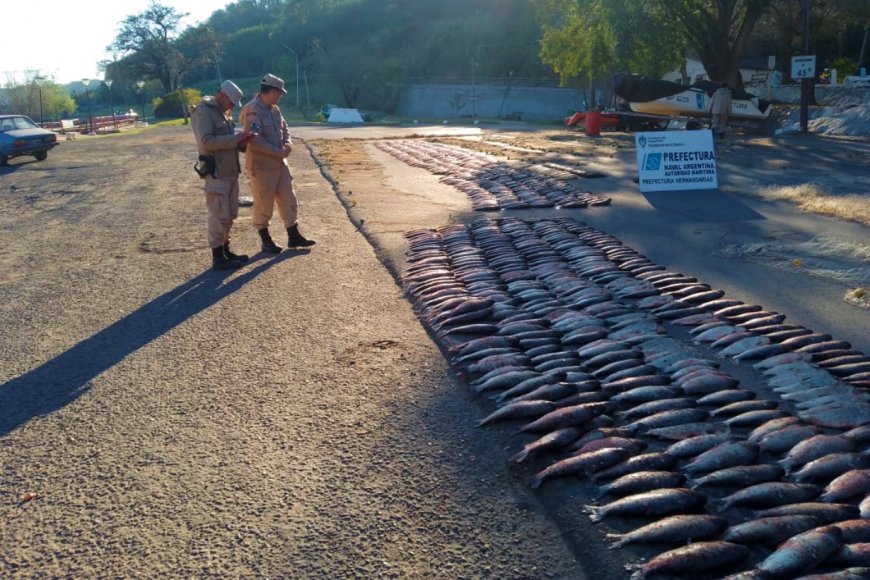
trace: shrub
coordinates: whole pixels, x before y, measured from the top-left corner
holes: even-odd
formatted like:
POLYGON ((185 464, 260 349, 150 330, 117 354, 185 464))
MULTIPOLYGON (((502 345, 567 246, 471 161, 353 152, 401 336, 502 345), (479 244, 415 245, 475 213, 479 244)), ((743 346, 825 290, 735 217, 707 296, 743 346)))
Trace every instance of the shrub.
POLYGON ((201 92, 195 89, 188 89, 177 90, 161 97, 155 98, 153 103, 154 107, 154 116, 158 118, 175 118, 186 117, 186 111, 189 106, 197 104, 201 98, 201 92))

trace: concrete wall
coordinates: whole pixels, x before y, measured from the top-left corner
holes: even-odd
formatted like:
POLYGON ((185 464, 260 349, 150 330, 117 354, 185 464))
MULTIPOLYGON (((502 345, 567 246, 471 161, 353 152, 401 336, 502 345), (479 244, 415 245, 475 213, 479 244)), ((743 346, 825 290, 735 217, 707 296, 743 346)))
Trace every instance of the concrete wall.
POLYGON ((520 115, 522 120, 545 121, 560 121, 574 112, 585 110, 585 100, 582 92, 574 89, 487 85, 413 85, 401 96, 398 113, 406 116, 451 119, 476 116, 486 118, 506 117, 520 115))

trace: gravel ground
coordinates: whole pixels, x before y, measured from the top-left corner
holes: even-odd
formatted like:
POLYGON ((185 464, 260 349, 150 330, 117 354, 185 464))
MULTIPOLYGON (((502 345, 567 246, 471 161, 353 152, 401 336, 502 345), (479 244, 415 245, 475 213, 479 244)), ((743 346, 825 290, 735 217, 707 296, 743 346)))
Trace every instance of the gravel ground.
MULTIPOLYGON (((194 142, 188 128, 158 128, 139 133, 64 141, 43 164, 17 160, 3 170, 0 308, 4 329, 0 340, 0 577, 96 576, 185 577, 585 577, 578 558, 588 551, 584 536, 570 535, 505 464, 510 451, 499 432, 472 429, 479 415, 367 241, 358 231, 303 146, 291 158, 301 199, 301 231, 319 242, 312 252, 285 252, 273 260, 257 253, 246 268, 228 275, 211 272, 204 232, 204 204, 193 172, 194 142)), ((235 249, 255 254, 258 248, 244 207, 236 231, 235 249)), ((593 574, 597 579, 622 574, 618 568, 593 574)))

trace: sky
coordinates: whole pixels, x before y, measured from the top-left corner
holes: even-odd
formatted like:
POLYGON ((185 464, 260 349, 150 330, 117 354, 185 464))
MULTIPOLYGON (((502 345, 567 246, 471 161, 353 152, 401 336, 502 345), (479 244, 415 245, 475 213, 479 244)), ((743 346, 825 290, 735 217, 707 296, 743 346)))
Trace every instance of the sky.
MULTIPOLYGON (((0 10, 3 26, 0 32, 0 86, 11 80, 19 82, 32 77, 40 74, 62 84, 85 79, 100 79, 104 77, 98 70, 97 63, 112 58, 105 48, 115 40, 121 22, 128 16, 141 13, 149 7, 149 0, 40 0, 34 3, 22 1, 4 2, 0 10)), ((232 0, 160 0, 159 3, 190 15, 182 20, 183 27, 197 24, 205 20, 214 12, 229 4, 232 0)))

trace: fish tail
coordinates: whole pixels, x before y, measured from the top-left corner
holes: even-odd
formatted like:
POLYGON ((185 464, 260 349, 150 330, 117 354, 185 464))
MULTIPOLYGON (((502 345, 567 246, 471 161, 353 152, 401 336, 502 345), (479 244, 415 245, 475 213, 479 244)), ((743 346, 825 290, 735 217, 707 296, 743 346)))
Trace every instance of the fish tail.
POLYGON ((475 427, 480 427, 486 425, 489 421, 488 417, 484 419, 480 420, 475 423, 475 427))
POLYGON ((594 522, 598 522, 602 520, 604 516, 603 512, 603 508, 596 506, 586 505, 583 510, 589 513, 590 520, 594 522))
POLYGON ((527 480, 528 485, 533 489, 538 489, 542 484, 545 480, 547 476, 542 472, 532 477, 527 480))
POLYGON ((520 463, 526 460, 531 452, 527 449, 523 449, 523 450, 510 457, 509 461, 516 463, 520 463))
POLYGON ((626 542, 625 538, 627 534, 606 534, 605 538, 614 542, 608 547, 611 549, 616 549, 622 547, 626 542))

